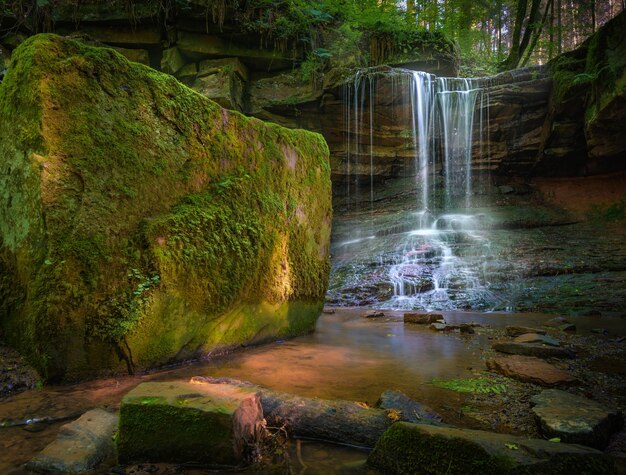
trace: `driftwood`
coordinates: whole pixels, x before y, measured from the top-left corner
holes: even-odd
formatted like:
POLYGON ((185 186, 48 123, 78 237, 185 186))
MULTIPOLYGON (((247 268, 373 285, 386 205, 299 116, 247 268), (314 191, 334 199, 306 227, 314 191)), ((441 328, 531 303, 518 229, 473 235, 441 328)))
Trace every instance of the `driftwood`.
POLYGON ((269 426, 284 427, 294 437, 309 438, 367 448, 372 448, 380 436, 395 422, 399 420, 437 425, 442 425, 440 417, 398 391, 386 391, 375 408, 365 404, 341 400, 328 400, 313 398, 307 398, 271 390, 243 381, 228 378, 194 377, 190 382, 206 384, 225 384, 252 387, 260 392, 264 416, 269 426))

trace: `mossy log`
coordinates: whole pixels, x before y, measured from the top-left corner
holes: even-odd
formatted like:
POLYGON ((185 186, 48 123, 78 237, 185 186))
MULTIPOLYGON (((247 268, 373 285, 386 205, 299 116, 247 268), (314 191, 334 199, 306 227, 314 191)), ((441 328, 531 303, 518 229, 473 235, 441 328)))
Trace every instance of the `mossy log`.
POLYGON ((367 448, 373 448, 378 439, 394 422, 401 420, 438 425, 442 425, 438 416, 398 391, 386 391, 375 408, 363 403, 341 400, 329 400, 303 397, 287 393, 270 390, 247 382, 228 378, 194 377, 192 382, 210 386, 221 385, 253 388, 260 393, 264 416, 269 426, 283 427, 294 437, 308 438, 367 448))

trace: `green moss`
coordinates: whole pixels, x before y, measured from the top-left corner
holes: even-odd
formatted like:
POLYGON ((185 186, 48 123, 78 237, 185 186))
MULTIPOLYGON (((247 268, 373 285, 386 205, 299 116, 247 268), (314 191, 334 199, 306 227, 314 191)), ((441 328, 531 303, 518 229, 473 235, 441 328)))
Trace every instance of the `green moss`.
POLYGON ((505 473, 514 466, 514 462, 506 457, 490 455, 485 449, 478 444, 459 438, 440 436, 432 436, 419 432, 419 426, 407 423, 399 422, 392 425, 380 438, 368 459, 368 464, 383 469, 385 473, 412 474, 497 474, 505 473))
MULTIPOLYGON (((211 349, 212 343, 225 341, 222 334, 213 337, 215 322, 242 303, 252 306, 264 303, 277 306, 298 302, 316 307, 323 299, 329 272, 328 242, 330 229, 330 171, 327 146, 320 135, 284 129, 225 110, 170 77, 128 60, 113 50, 93 47, 53 35, 39 35, 26 40, 12 55, 12 65, 0 87, 0 108, 7 119, 0 125, 1 151, 4 158, 0 180, 0 238, 3 244, 3 266, 11 269, 12 279, 2 281, 0 292, 13 297, 0 319, 12 342, 29 355, 32 362, 51 377, 81 376, 103 369, 120 369, 136 358, 146 364, 169 359, 211 349), (141 348, 153 348, 141 355, 130 342, 141 342, 141 348), (187 340, 186 325, 201 333, 187 340), (169 323, 156 325, 155 314, 169 323), (163 328, 169 327, 172 336, 166 337, 163 328)), ((242 344, 259 329, 243 318, 230 329, 229 344, 242 344), (239 332, 236 326, 256 328, 239 332)), ((298 326, 283 322, 269 325, 283 333, 298 326)), ((285 318, 287 314, 271 312, 272 318, 285 318)), ((303 317, 310 329, 308 310, 303 317)))

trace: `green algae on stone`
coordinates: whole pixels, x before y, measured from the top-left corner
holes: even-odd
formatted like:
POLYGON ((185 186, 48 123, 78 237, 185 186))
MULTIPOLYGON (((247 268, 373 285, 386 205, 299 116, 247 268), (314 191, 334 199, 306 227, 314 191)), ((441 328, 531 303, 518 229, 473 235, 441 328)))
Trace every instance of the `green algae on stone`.
POLYGON ((238 465, 242 463, 261 435, 263 415, 259 396, 254 388, 236 387, 228 385, 206 385, 180 382, 174 383, 142 383, 125 396, 121 404, 117 445, 120 461, 124 463, 145 461, 152 462, 195 462, 224 465, 238 465))
POLYGON ((8 341, 21 350, 46 377, 56 379, 81 377, 103 372, 152 366, 242 344, 311 331, 322 305, 328 279, 331 206, 328 148, 321 136, 298 130, 288 130, 225 110, 168 76, 127 60, 113 50, 93 47, 53 35, 37 35, 26 40, 13 54, 10 67, 0 87, 0 109, 6 119, 0 125, 0 257, 2 302, 0 320, 8 341))
POLYGON ((616 473, 611 458, 597 450, 577 445, 559 444, 539 439, 527 439, 523 437, 473 430, 452 428, 402 422, 396 422, 382 435, 368 459, 368 464, 387 473, 402 474, 499 474, 542 474, 567 475, 571 473, 602 474, 616 473))

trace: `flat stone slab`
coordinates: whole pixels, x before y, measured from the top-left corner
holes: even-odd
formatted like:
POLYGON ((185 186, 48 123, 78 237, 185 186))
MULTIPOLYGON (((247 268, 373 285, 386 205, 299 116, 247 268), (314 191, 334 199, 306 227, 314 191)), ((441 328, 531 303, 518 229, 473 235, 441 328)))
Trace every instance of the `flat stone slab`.
POLYGON ((101 409, 95 409, 85 413, 78 419, 62 426, 56 439, 26 464, 27 469, 35 472, 44 473, 52 472, 57 473, 78 473, 90 471, 101 462, 112 455, 114 451, 113 437, 118 425, 118 416, 101 409))
POLYGON ((516 337, 525 334, 529 333, 533 333, 543 335, 547 334, 545 330, 528 327, 520 326, 507 326, 505 329, 506 335, 512 337, 516 337))
POLYGON ((493 344, 492 348, 497 351, 503 353, 516 355, 529 356, 540 358, 574 358, 575 356, 573 352, 565 348, 559 347, 555 347, 543 344, 533 343, 520 343, 509 341, 501 341, 493 344))
POLYGON ((432 313, 406 312, 408 313, 404 313, 404 323, 423 324, 432 324, 440 321, 444 321, 444 318, 442 314, 432 313))
POLYGON ((548 389, 531 398, 532 411, 543 435, 547 437, 558 437, 564 442, 578 443, 598 448, 603 448, 608 444, 611 434, 620 429, 623 424, 623 415, 615 409, 605 407, 595 401, 563 391, 554 389, 548 389))
POLYGON ((536 384, 547 387, 562 386, 566 386, 576 383, 578 380, 566 372, 540 359, 532 357, 517 355, 500 356, 489 359, 486 363, 487 368, 508 377, 524 382, 536 384))
POLYGON ((415 473, 442 474, 492 474, 535 473, 562 475, 570 475, 575 473, 596 474, 607 474, 616 473, 612 459, 598 450, 583 446, 551 442, 541 439, 528 439, 514 435, 492 433, 483 431, 398 422, 392 425, 382 436, 368 458, 368 464, 386 473, 398 474, 415 473))
POLYGON ((181 382, 151 382, 140 384, 123 398, 120 413, 119 431, 117 439, 120 463, 139 462, 165 462, 174 463, 195 462, 219 465, 239 465, 246 462, 251 450, 258 444, 263 428, 263 413, 259 393, 256 388, 227 385, 212 385, 181 382))
POLYGON ((516 343, 536 343, 543 344, 556 347, 560 347, 560 342, 557 340, 549 336, 536 333, 527 333, 518 336, 512 340, 516 343))

